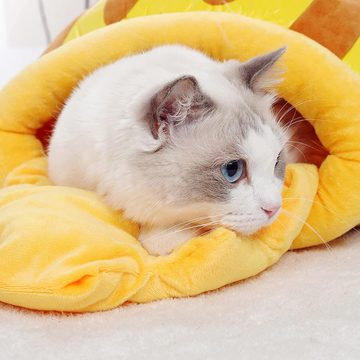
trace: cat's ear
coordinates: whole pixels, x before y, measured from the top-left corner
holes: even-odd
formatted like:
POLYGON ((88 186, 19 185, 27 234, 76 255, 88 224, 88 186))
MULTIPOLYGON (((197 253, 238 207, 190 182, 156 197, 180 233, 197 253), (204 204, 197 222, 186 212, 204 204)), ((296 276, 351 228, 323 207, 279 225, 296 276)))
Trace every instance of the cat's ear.
POLYGON ((256 92, 267 88, 275 85, 281 80, 280 76, 282 72, 279 68, 275 69, 273 66, 279 59, 284 52, 286 51, 286 47, 282 47, 275 51, 258 56, 249 60, 241 65, 240 68, 241 79, 246 86, 252 90, 256 92))
POLYGON ((212 101, 205 95, 201 91, 197 81, 193 76, 183 76, 168 84, 151 98, 151 109, 148 120, 151 132, 155 139, 162 138, 168 134, 171 127, 176 127, 183 126, 190 122, 195 120, 200 117, 212 108, 212 101))

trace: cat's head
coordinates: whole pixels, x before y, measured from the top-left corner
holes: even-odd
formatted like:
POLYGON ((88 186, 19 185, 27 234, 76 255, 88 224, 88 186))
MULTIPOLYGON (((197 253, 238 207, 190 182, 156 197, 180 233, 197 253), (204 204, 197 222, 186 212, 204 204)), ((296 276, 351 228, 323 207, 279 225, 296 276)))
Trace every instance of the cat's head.
POLYGON ((250 234, 273 222, 279 212, 281 205, 281 193, 285 170, 285 144, 287 140, 286 134, 279 126, 271 108, 274 100, 274 95, 264 91, 269 85, 270 73, 273 65, 285 50, 280 49, 252 59, 244 63, 233 60, 219 64, 219 73, 216 78, 197 78, 191 75, 184 75, 162 86, 148 100, 140 122, 143 129, 142 140, 129 163, 129 171, 132 175, 131 181, 138 200, 127 207, 127 215, 140 222, 148 222, 164 226, 185 221, 224 225, 244 234, 250 234))

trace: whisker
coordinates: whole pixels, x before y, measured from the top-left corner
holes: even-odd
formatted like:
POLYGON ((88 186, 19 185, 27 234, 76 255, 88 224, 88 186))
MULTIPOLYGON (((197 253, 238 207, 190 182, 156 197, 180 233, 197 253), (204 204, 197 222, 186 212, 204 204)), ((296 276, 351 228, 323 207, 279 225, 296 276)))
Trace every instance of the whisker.
POLYGON ((311 230, 312 230, 314 234, 318 236, 319 239, 323 242, 326 247, 328 251, 332 253, 332 249, 331 247, 324 239, 319 233, 319 232, 315 230, 312 226, 302 219, 294 214, 284 209, 282 209, 282 212, 286 215, 290 217, 292 216, 292 217, 296 219, 302 223, 311 230))
MULTIPOLYGON (((289 140, 288 143, 294 143, 299 144, 312 149, 315 150, 320 150, 321 148, 319 145, 318 148, 312 146, 306 143, 305 143, 298 141, 289 140)), ((317 145, 316 142, 315 144, 317 145)))
POLYGON ((304 152, 296 146, 292 144, 289 143, 285 145, 284 148, 287 148, 285 147, 290 146, 294 148, 299 152, 301 153, 304 158, 304 159, 308 159, 307 158, 304 152))
MULTIPOLYGON (((317 204, 322 207, 336 217, 338 221, 342 222, 344 225, 349 226, 350 226, 350 223, 345 221, 343 221, 345 220, 338 215, 340 214, 338 214, 331 209, 320 202, 321 201, 312 200, 300 197, 287 197, 289 198, 285 198, 281 199, 284 201, 287 200, 299 200, 306 201, 317 204)), ((354 227, 350 227, 352 228, 348 230, 354 229, 355 232, 359 232, 360 234, 360 231, 354 227)))
MULTIPOLYGON (((183 226, 192 225, 193 225, 197 222, 202 220, 206 220, 208 219, 210 220, 217 217, 221 218, 222 217, 226 215, 228 213, 221 213, 223 214, 212 215, 199 217, 195 218, 175 224, 169 228, 167 228, 156 234, 155 236, 158 236, 163 234, 168 233, 174 229, 180 228, 182 231, 187 229, 186 227, 182 229, 183 226)), ((197 224, 203 226, 207 225, 206 224, 205 222, 205 225, 203 224, 197 224)), ((219 222, 220 218, 219 220, 216 220, 216 222, 219 222)))
POLYGON ((163 237, 166 236, 172 235, 180 232, 187 231, 193 229, 198 229, 205 228, 212 225, 217 224, 218 224, 218 221, 214 220, 216 221, 211 221, 204 224, 193 225, 188 227, 183 228, 171 231, 168 229, 165 231, 160 232, 149 237, 147 240, 150 240, 163 237))
POLYGON ((296 118, 289 121, 289 123, 284 127, 283 125, 284 130, 287 131, 289 129, 293 126, 299 123, 303 122, 307 122, 307 119, 303 118, 296 118))
MULTIPOLYGON (((280 116, 279 121, 280 122, 282 121, 287 114, 291 111, 297 111, 297 107, 298 107, 306 103, 308 103, 316 100, 312 99, 308 99, 303 101, 302 101, 296 104, 287 103, 283 104, 286 106, 288 104, 290 105, 289 109, 286 110, 285 113, 280 116)), ((276 113, 276 117, 277 117, 281 114, 280 113, 284 107, 283 105, 282 108, 276 113)))

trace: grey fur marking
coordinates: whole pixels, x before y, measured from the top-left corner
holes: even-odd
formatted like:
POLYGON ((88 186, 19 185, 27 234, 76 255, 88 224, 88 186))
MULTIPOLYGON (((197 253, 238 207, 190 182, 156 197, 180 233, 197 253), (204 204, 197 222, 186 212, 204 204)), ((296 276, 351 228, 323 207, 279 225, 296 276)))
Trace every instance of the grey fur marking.
POLYGON ((240 71, 244 82, 250 89, 255 90, 257 82, 274 64, 281 56, 286 50, 286 47, 282 47, 282 48, 266 54, 253 58, 246 62, 241 65, 240 71))
POLYGON ((155 139, 159 139, 159 131, 168 132, 170 126, 174 126, 183 121, 189 122, 201 117, 202 113, 209 110, 213 105, 209 98, 202 93, 195 77, 186 75, 175 80, 168 84, 156 94, 155 94, 151 100, 151 112, 148 117, 148 121, 152 135, 155 139))

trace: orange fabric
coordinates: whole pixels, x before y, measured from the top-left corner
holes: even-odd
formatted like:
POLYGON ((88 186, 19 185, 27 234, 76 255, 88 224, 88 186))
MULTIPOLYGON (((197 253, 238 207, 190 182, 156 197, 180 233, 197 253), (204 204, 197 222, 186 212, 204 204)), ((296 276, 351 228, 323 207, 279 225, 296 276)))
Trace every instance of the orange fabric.
POLYGON ((104 19, 106 24, 108 25, 119 21, 126 17, 126 16, 133 6, 136 4, 137 0, 107 0, 104 10, 104 19))
POLYGON ((64 42, 68 34, 72 28, 73 26, 77 21, 79 17, 76 17, 61 33, 60 32, 43 53, 42 55, 44 55, 49 52, 61 46, 64 42))
POLYGON ((355 43, 360 35, 360 0, 315 0, 298 20, 295 21, 291 29, 301 33, 316 41, 330 50, 340 58, 344 57, 355 43))

